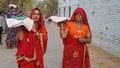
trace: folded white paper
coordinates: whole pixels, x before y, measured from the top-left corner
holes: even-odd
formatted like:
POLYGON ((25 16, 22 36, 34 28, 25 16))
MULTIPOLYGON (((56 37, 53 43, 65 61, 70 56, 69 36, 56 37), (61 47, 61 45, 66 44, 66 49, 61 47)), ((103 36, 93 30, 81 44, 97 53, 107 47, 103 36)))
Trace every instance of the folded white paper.
POLYGON ((53 16, 51 16, 45 21, 50 22, 51 21, 57 23, 67 20, 67 18, 65 17, 53 16))
POLYGON ((8 28, 12 28, 17 27, 22 25, 26 27, 25 28, 29 31, 31 31, 33 26, 34 21, 28 17, 23 20, 19 20, 11 18, 7 18, 6 20, 8 28))

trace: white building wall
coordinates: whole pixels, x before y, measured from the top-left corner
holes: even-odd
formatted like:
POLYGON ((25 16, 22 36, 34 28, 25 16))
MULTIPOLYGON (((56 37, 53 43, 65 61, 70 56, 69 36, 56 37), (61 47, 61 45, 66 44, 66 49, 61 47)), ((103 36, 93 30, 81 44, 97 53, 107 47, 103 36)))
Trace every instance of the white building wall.
POLYGON ((66 16, 64 17, 68 17, 69 19, 69 6, 71 6, 71 15, 73 12, 75 8, 76 10, 76 8, 79 3, 79 1, 78 0, 74 1, 76 0, 59 0, 58 5, 58 16, 59 14, 59 7, 61 9, 60 16, 64 16, 64 10, 64 6, 66 9, 66 16), (77 4, 76 5, 76 3, 77 3, 77 4))
MULTIPOLYGON (((109 52, 119 57, 120 57, 120 0, 66 0, 66 2, 63 1, 65 0, 59 0, 59 4, 60 3, 63 5, 58 4, 59 8, 71 6, 71 14, 73 13, 74 9, 76 9, 78 6, 84 8, 87 14, 88 19, 89 23, 92 33, 93 38, 92 39, 92 43, 95 44, 95 45, 100 47, 108 52, 109 52)), ((66 17, 70 18, 69 17, 68 15, 70 14, 66 14, 66 17)), ((65 12, 62 12, 60 16, 64 16, 62 14, 65 12)), ((68 8, 66 12, 70 11, 68 10, 68 8)), ((61 11, 63 11, 62 9, 61 11)))

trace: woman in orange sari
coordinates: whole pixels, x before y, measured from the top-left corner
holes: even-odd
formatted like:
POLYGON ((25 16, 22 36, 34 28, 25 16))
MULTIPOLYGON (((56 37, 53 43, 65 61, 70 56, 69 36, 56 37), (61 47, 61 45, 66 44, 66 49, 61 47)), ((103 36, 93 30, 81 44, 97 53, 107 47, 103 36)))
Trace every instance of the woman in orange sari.
POLYGON ((17 56, 18 68, 44 68, 44 65, 43 56, 46 50, 48 37, 47 34, 47 32, 45 26, 43 24, 43 17, 41 12, 39 8, 34 8, 31 12, 30 17, 34 22, 34 24, 32 30, 33 31, 29 31, 23 26, 21 26, 17 34, 18 41, 17 43, 18 47, 16 55, 17 56))
POLYGON ((85 11, 81 8, 77 8, 74 12, 71 18, 66 24, 65 26, 63 22, 60 23, 60 35, 63 40, 64 48, 63 59, 62 68, 90 68, 90 61, 89 56, 88 49, 86 45, 86 43, 90 43, 91 41, 91 36, 92 38, 90 30, 88 23, 88 22, 85 11))

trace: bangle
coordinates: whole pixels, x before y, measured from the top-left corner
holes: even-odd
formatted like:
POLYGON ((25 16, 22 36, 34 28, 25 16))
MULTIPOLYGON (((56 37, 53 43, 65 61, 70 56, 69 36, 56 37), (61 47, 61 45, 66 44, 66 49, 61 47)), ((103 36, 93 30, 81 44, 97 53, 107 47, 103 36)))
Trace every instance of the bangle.
POLYGON ((19 61, 24 59, 25 57, 23 55, 22 57, 18 57, 17 60, 19 61))
POLYGON ((60 30, 66 30, 64 28, 60 28, 60 30))

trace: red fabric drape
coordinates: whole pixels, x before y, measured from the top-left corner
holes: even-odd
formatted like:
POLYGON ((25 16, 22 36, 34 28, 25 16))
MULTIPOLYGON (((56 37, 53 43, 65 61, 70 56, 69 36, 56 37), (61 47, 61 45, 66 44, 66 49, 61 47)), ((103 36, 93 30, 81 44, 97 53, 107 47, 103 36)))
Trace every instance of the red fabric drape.
POLYGON ((83 18, 84 24, 85 24, 89 27, 89 31, 90 29, 88 22, 87 16, 85 10, 82 8, 76 8, 78 9, 74 9, 76 10, 74 11, 72 16, 71 17, 69 21, 73 22, 75 20, 75 16, 77 12, 80 12, 83 18))
MULTIPOLYGON (((90 60, 89 56, 88 49, 85 43, 81 43, 77 40, 79 39, 77 39, 72 36, 70 36, 70 32, 68 31, 68 35, 67 38, 63 39, 64 47, 63 59, 62 68, 84 68, 84 64, 86 68, 90 68, 90 60), (85 49, 86 47, 86 51, 84 51, 85 49), (84 54, 85 52, 85 56, 84 54), (85 62, 84 60, 85 58, 85 62)), ((75 9, 75 10, 69 21, 73 23, 75 20, 75 16, 77 12, 80 12, 83 18, 84 22, 84 24, 88 26, 88 30, 90 31, 90 30, 87 18, 85 11, 81 8, 79 8, 75 9)), ((72 28, 74 28, 70 26, 70 28, 70 29, 67 29, 70 30, 72 29, 71 28, 72 28)), ((75 30, 73 30, 73 31, 77 31, 75 30)), ((68 23, 69 25, 69 22, 68 23)))
MULTIPOLYGON (((28 58, 33 58, 34 56, 34 47, 36 52, 36 53, 37 61, 34 61, 27 62, 24 60, 18 61, 18 67, 21 68, 44 68, 43 56, 41 46, 40 41, 37 36, 36 36, 34 32, 30 31, 32 32, 27 31, 23 26, 23 30, 22 28, 24 34, 24 38, 23 39, 18 41, 18 49, 16 55, 24 55, 28 58), (36 65, 36 63, 38 60, 39 64, 40 65, 36 65)), ((42 33, 43 38, 44 52, 46 51, 47 46, 47 42, 48 38, 47 35, 47 31, 44 25, 43 24, 43 19, 42 14, 40 10, 41 9, 35 8, 31 11, 30 18, 32 18, 32 14, 34 10, 39 10, 40 14, 40 17, 39 26, 37 25, 36 27, 40 28, 36 30, 38 30, 38 32, 42 33)))
POLYGON ((40 19, 38 28, 39 26, 40 28, 39 32, 41 32, 43 36, 44 46, 44 52, 46 52, 47 44, 48 36, 47 31, 44 25, 44 21, 42 13, 40 9, 39 8, 35 8, 31 11, 30 18, 32 18, 32 12, 35 10, 39 10, 40 14, 40 19))
POLYGON ((90 61, 88 49, 86 45, 87 44, 83 44, 79 42, 78 41, 78 40, 74 38, 69 36, 70 37, 68 37, 63 40, 64 44, 64 48, 63 59, 62 68, 83 68, 83 65, 86 64, 86 68, 90 68, 90 61), (84 47, 85 45, 86 49, 85 57, 84 56, 84 47), (79 54, 78 55, 78 56, 75 57, 74 54, 75 53, 79 54), (84 63, 84 58, 85 58, 85 62, 84 63))

